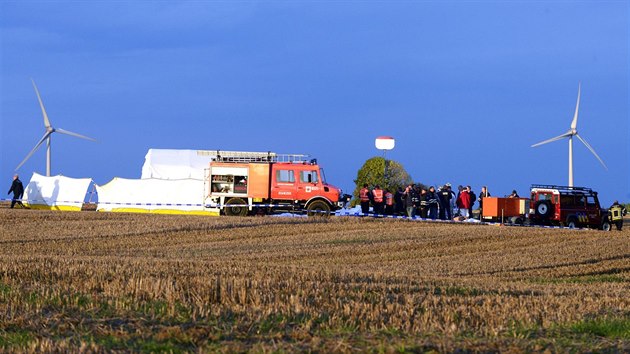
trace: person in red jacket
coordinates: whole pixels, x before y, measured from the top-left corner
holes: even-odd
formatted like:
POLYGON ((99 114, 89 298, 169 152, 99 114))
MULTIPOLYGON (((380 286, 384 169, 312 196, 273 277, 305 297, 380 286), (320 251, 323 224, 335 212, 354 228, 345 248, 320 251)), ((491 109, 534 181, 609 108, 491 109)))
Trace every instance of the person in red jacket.
POLYGON ((370 196, 370 192, 368 188, 368 184, 366 183, 360 191, 360 201, 361 209, 363 214, 367 214, 369 212, 370 196))
POLYGON ((459 209, 460 216, 464 216, 467 220, 469 217, 469 209, 471 205, 470 201, 470 197, 468 193, 467 189, 460 186, 461 190, 458 197, 457 201, 457 205, 459 209))

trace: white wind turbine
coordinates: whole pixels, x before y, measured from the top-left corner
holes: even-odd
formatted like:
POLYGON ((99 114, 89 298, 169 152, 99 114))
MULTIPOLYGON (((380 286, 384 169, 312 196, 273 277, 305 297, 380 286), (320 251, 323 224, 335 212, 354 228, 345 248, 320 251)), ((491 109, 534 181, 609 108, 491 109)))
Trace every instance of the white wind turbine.
POLYGON ((573 138, 574 136, 584 144, 595 157, 596 157, 607 171, 607 167, 601 158, 597 154, 593 148, 578 134, 577 127, 578 114, 580 99, 580 94, 581 84, 579 84, 578 89, 578 94, 576 107, 573 119, 571 123, 570 129, 565 133, 556 137, 540 142, 530 146, 535 147, 539 146, 555 141, 565 138, 568 138, 569 142, 569 165, 568 163, 569 175, 568 186, 573 188, 573 138))
POLYGON ((29 153, 21 163, 16 167, 16 171, 29 159, 42 144, 46 140, 47 149, 46 172, 46 176, 50 176, 51 172, 51 138, 52 134, 56 132, 92 141, 96 141, 95 139, 72 132, 63 129, 57 128, 52 127, 50 123, 49 119, 37 87, 33 79, 31 79, 34 88, 43 114, 45 128, 45 132, 43 136, 35 146, 29 153))

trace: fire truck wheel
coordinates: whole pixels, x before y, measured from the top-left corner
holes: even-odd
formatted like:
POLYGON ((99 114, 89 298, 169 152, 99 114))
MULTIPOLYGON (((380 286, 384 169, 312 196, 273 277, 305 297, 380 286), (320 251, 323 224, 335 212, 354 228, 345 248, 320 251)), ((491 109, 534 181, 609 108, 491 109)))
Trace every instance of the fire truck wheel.
POLYGON ((612 230, 612 226, 610 222, 608 220, 604 220, 601 226, 601 230, 605 231, 609 231, 612 230))
POLYGON ((321 200, 317 200, 312 202, 307 206, 307 213, 309 217, 329 217, 330 215, 330 206, 325 202, 321 200))
POLYGON ((542 218, 548 218, 551 216, 552 212, 552 206, 550 202, 548 201, 538 201, 535 207, 535 211, 536 215, 542 218))
POLYGON ((248 212, 247 202, 241 198, 233 198, 228 200, 226 204, 230 205, 225 207, 224 211, 226 216, 247 216, 248 212))

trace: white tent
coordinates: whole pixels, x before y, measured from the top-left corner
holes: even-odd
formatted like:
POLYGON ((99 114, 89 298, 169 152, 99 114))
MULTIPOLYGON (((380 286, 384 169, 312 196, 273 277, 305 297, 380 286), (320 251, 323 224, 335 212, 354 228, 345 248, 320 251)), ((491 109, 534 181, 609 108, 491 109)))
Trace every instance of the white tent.
POLYGON ((150 178, 167 180, 190 179, 203 180, 205 171, 208 168, 211 161, 216 155, 216 151, 196 150, 149 149, 145 157, 141 178, 146 179, 150 178))
POLYGON ((81 210, 87 192, 92 180, 89 178, 72 178, 59 175, 48 177, 33 172, 32 178, 25 189, 23 199, 26 205, 32 208, 39 209, 77 211, 81 210))
POLYGON ((126 179, 116 177, 105 185, 96 187, 98 195, 98 211, 177 214, 218 215, 218 211, 205 209, 203 204, 204 198, 204 181, 195 179, 166 180, 162 179, 126 179))

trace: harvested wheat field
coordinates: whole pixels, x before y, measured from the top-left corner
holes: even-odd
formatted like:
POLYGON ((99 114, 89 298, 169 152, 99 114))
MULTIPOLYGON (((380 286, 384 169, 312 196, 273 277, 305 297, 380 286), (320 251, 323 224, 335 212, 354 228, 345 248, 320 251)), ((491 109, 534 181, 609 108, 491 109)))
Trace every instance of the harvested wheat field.
POLYGON ((513 352, 532 351, 621 352, 630 351, 630 232, 575 231, 471 225, 449 225, 392 220, 333 218, 328 220, 261 217, 239 218, 19 210, 0 209, 0 351, 158 351, 175 352, 256 351, 382 352, 451 351, 513 352))

